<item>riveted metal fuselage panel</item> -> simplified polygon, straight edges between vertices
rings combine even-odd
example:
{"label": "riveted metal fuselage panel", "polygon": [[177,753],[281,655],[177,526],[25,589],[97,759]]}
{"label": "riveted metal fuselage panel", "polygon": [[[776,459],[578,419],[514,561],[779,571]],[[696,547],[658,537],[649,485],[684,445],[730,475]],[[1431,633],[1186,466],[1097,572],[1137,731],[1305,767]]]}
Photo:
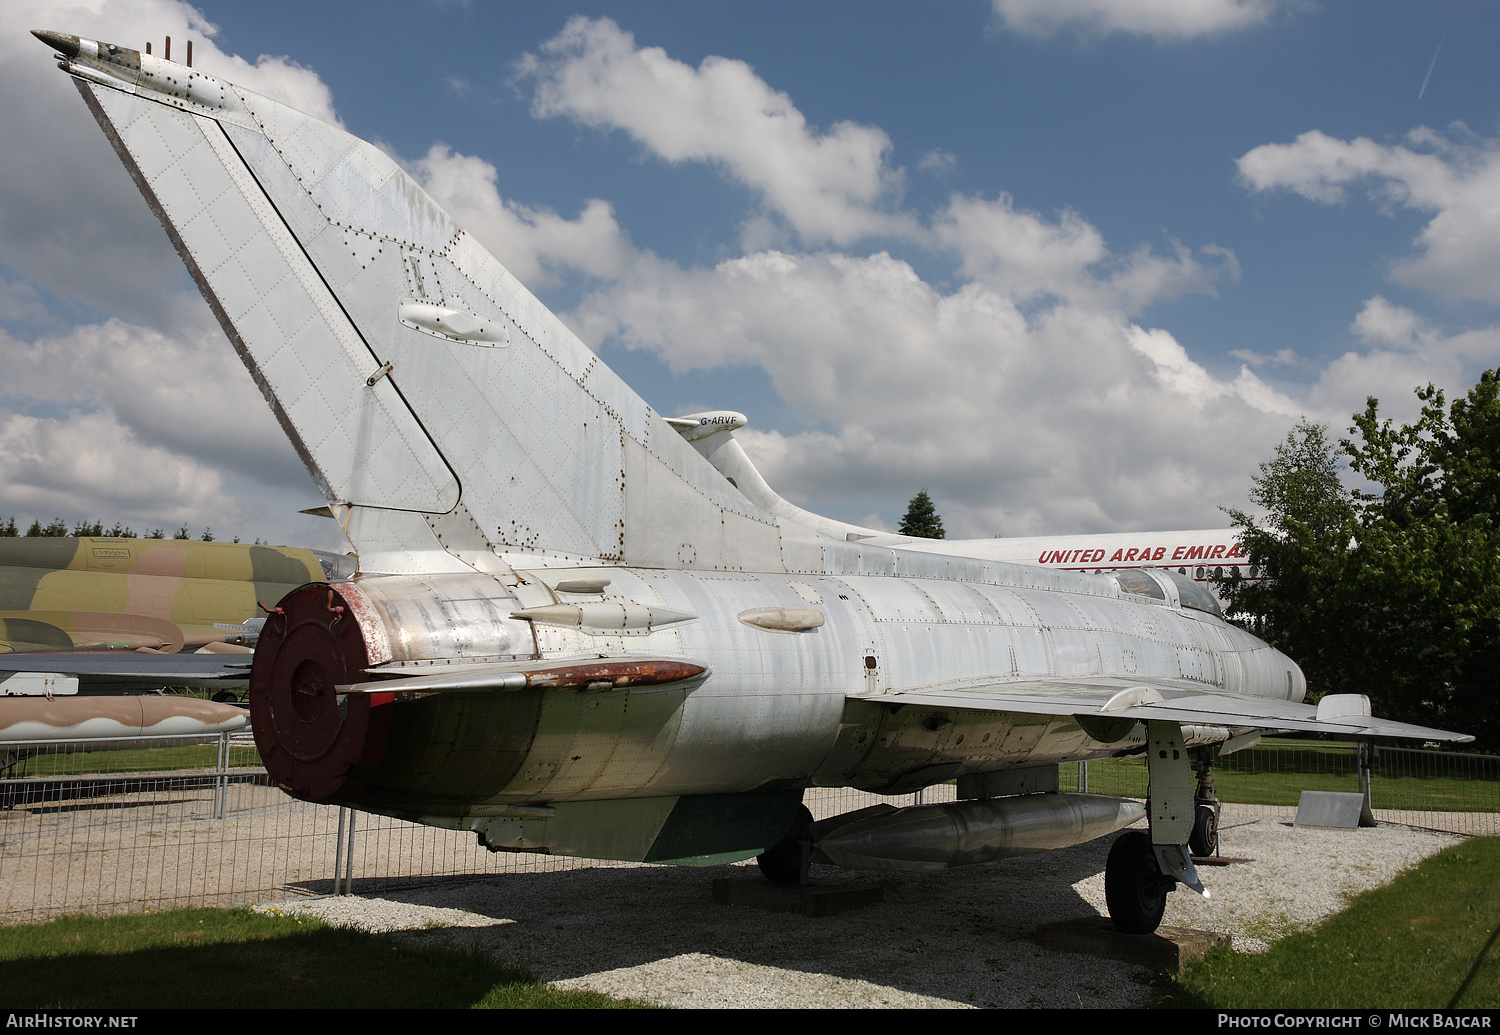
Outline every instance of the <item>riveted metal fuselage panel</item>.
{"label": "riveted metal fuselage panel", "polygon": [[[719,793],[844,784],[880,791],[977,772],[1117,754],[1138,747],[1136,735],[1110,744],[1092,739],[1073,717],[885,703],[887,693],[934,687],[933,673],[944,673],[943,686],[1000,682],[1032,675],[1182,679],[1183,657],[1202,659],[1194,675],[1208,686],[1224,670],[1264,695],[1283,696],[1285,657],[1229,624],[1096,589],[1069,595],[1050,588],[877,575],[802,575],[794,585],[781,575],[591,567],[589,577],[610,582],[589,600],[624,600],[696,615],[698,619],[630,635],[527,623],[509,616],[547,590],[535,576],[512,588],[484,575],[379,576],[352,583],[380,617],[394,662],[526,657],[536,648],[546,657],[647,655],[681,657],[710,669],[707,679],[687,687],[439,694],[397,703],[388,758],[368,773],[362,798],[371,808],[410,809],[423,799],[423,812],[455,814],[508,804]],[[806,607],[808,594],[819,598],[824,625],[795,632],[762,629],[736,620],[747,608]]]}

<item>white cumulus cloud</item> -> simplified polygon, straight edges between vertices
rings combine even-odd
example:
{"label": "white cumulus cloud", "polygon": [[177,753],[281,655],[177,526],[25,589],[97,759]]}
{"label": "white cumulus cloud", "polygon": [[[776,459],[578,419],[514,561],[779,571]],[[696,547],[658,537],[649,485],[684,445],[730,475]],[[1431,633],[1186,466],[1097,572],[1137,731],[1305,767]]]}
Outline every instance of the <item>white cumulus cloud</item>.
{"label": "white cumulus cloud", "polygon": [[608,19],[574,17],[563,31],[521,62],[521,78],[535,82],[533,110],[539,117],[564,116],[590,127],[623,130],[666,162],[709,161],[758,194],[766,208],[786,221],[801,238],[813,244],[845,244],[871,234],[912,234],[915,224],[889,207],[901,188],[901,174],[887,163],[891,140],[881,129],[843,121],[823,131],[811,126],[786,94],[771,89],[746,62],[710,55],[696,68],[669,57],[661,47],[637,47],[633,36]]}
{"label": "white cumulus cloud", "polygon": [[1264,144],[1239,157],[1238,170],[1245,185],[1256,191],[1288,190],[1318,204],[1345,203],[1353,187],[1362,186],[1376,204],[1387,209],[1399,207],[1433,214],[1413,243],[1417,253],[1395,264],[1391,274],[1396,281],[1445,298],[1495,303],[1500,300],[1500,147],[1500,139],[1476,137],[1459,125],[1446,135],[1422,128],[1412,132],[1402,144],[1380,144],[1366,138],[1340,140],[1316,130],[1303,133],[1291,144]]}
{"label": "white cumulus cloud", "polygon": [[805,254],[765,251],[726,261],[711,269],[682,269],[658,259],[637,263],[621,281],[597,292],[572,316],[586,339],[653,351],[677,372],[747,363],[765,369],[786,403],[830,428],[791,436],[753,429],[741,436],[771,482],[802,503],[841,500],[851,516],[904,500],[924,484],[934,491],[955,534],[977,535],[1125,527],[1179,527],[1214,523],[1217,503],[1240,498],[1245,477],[1299,410],[1245,369],[1226,382],[1193,361],[1167,331],[1137,327],[1122,312],[1094,300],[1021,309],[1016,296],[973,280],[948,293],[924,281],[907,262],[883,252],[864,257],[835,252]]}
{"label": "white cumulus cloud", "polygon": [[146,522],[159,522],[158,528],[176,522],[216,524],[221,529],[232,527],[244,514],[223,492],[224,482],[219,473],[181,454],[146,445],[136,438],[131,429],[108,413],[72,414],[65,418],[44,418],[0,411],[0,480],[5,518],[28,515],[46,521],[49,516],[59,516],[69,523],[88,519],[137,523],[136,532],[146,532]]}
{"label": "white cumulus cloud", "polygon": [[1448,333],[1408,308],[1392,304],[1380,295],[1367,300],[1349,328],[1365,347],[1348,350],[1324,367],[1309,394],[1309,401],[1336,425],[1345,425],[1349,414],[1363,410],[1368,396],[1379,398],[1383,414],[1404,421],[1415,420],[1419,408],[1412,389],[1431,383],[1445,389],[1450,397],[1468,390],[1478,369],[1495,366],[1500,354],[1500,326],[1489,326]]}
{"label": "white cumulus cloud", "polygon": [[1021,300],[1049,296],[1136,312],[1149,303],[1191,292],[1212,292],[1219,276],[1237,277],[1239,269],[1232,253],[1222,248],[1204,248],[1212,264],[1205,267],[1180,243],[1172,241],[1172,255],[1163,257],[1144,247],[1124,256],[1112,255],[1099,231],[1075,211],[1065,211],[1054,221],[1032,212],[1017,209],[1008,194],[989,200],[955,195],[933,222],[935,237],[959,255],[961,274]]}
{"label": "white cumulus cloud", "polygon": [[1022,34],[1045,38],[1070,29],[1086,37],[1098,37],[1116,33],[1145,36],[1160,42],[1177,42],[1245,29],[1268,22],[1283,4],[1280,0],[993,0],[995,15],[1006,28]]}
{"label": "white cumulus cloud", "polygon": [[615,277],[632,257],[633,249],[615,219],[611,204],[600,199],[590,199],[576,219],[569,220],[548,209],[527,207],[499,195],[495,166],[480,158],[458,154],[441,144],[433,145],[425,156],[407,167],[427,192],[467,231],[472,234],[515,276],[533,289],[555,281],[559,270],[572,269],[594,277]]}

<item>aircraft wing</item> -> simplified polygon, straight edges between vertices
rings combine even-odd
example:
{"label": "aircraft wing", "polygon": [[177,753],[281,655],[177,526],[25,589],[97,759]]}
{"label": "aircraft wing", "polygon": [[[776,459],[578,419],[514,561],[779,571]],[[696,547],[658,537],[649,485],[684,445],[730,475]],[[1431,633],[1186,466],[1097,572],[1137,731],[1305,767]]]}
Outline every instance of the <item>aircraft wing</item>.
{"label": "aircraft wing", "polygon": [[247,686],[253,654],[162,654],[127,651],[83,651],[16,653],[0,655],[0,678],[19,672],[55,673],[78,678],[83,693],[101,693],[128,690],[153,690],[165,687],[194,686],[233,688]]}
{"label": "aircraft wing", "polygon": [[1166,720],[1185,724],[1286,730],[1458,742],[1472,742],[1472,736],[1373,717],[1368,698],[1361,695],[1327,695],[1316,705],[1278,699],[1234,694],[1205,688],[1201,685],[1154,679],[1146,682],[1123,679],[1094,678],[1073,680],[1050,679],[894,692],[860,699],[889,704],[906,704],[1058,716],[1069,715],[1091,722]]}

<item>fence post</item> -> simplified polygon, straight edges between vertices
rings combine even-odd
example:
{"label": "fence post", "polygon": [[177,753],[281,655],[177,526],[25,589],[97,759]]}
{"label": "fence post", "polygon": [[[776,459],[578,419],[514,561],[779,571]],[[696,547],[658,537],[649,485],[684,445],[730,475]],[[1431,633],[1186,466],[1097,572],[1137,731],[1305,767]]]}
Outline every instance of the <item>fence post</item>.
{"label": "fence post", "polygon": [[218,737],[218,757],[216,769],[214,807],[214,818],[219,821],[225,818],[227,802],[227,793],[228,781],[227,777],[228,765],[229,735],[228,731],[221,731]]}
{"label": "fence post", "polygon": [[334,886],[333,891],[334,895],[339,895],[341,891],[341,881],[345,827],[346,807],[340,806],[338,810],[338,827],[336,832]]}
{"label": "fence post", "polygon": [[349,807],[348,839],[346,849],[346,855],[344,871],[344,890],[343,894],[348,895],[352,894],[352,863],[356,815],[356,811]]}

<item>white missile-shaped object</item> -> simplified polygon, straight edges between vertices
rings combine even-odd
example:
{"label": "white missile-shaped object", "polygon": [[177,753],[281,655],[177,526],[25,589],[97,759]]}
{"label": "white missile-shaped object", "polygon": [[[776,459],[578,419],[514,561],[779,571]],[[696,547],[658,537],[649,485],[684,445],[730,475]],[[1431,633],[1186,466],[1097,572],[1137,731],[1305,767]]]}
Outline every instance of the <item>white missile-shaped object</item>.
{"label": "white missile-shaped object", "polygon": [[122,739],[149,736],[191,736],[238,730],[250,725],[248,710],[232,705],[175,696],[142,695],[138,696],[90,696],[59,698],[11,697],[0,699],[0,742],[90,738]]}
{"label": "white missile-shaped object", "polygon": [[242,107],[238,97],[224,81],[192,68],[154,55],[115,45],[48,30],[32,30],[32,34],[55,50],[61,59],[60,67],[72,74],[118,88],[127,84],[175,103],[179,107],[199,106],[217,111],[232,110]]}
{"label": "white missile-shaped object", "polygon": [[815,828],[814,850],[833,864],[851,868],[926,872],[1076,845],[1110,834],[1146,817],[1146,807],[1140,802],[1100,795],[1069,793],[1044,793],[905,807],[877,806],[824,833]]}

